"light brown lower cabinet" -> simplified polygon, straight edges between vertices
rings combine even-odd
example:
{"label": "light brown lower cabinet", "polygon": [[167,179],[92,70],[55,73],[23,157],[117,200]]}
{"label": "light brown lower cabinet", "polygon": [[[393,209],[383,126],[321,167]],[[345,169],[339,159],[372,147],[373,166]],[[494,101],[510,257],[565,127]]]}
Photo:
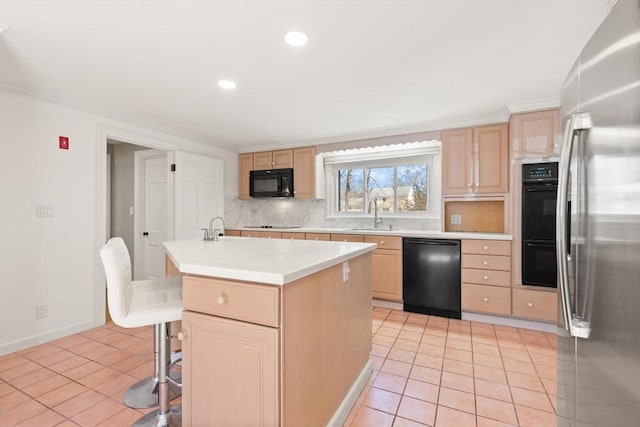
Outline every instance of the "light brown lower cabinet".
{"label": "light brown lower cabinet", "polygon": [[513,289],[513,316],[518,317],[553,322],[557,322],[557,314],[558,310],[557,301],[558,296],[557,292],[549,291],[542,291],[523,289]]}
{"label": "light brown lower cabinet", "polygon": [[511,315],[511,289],[505,287],[477,285],[463,283],[461,291],[461,303],[463,311],[471,311],[503,315]]}
{"label": "light brown lower cabinet", "polygon": [[183,426],[319,426],[326,426],[353,384],[367,364],[371,347],[371,290],[372,254],[368,253],[349,260],[350,276],[344,283],[342,263],[281,286],[264,285],[185,274],[183,282],[183,395],[182,400]]}
{"label": "light brown lower cabinet", "polygon": [[373,297],[378,299],[402,302],[403,298],[402,291],[402,238],[394,236],[385,236],[365,235],[364,239],[366,243],[373,243],[377,244],[377,248],[373,253],[373,268],[372,289]]}
{"label": "light brown lower cabinet", "polygon": [[187,426],[208,426],[215,420],[215,425],[228,426],[277,426],[279,418],[279,365],[278,361],[279,329],[190,312],[184,312],[182,324],[189,346],[183,345],[183,357],[187,357],[183,364],[183,377],[189,378],[188,386],[183,389],[183,404],[188,402],[188,407],[183,409],[183,424]]}

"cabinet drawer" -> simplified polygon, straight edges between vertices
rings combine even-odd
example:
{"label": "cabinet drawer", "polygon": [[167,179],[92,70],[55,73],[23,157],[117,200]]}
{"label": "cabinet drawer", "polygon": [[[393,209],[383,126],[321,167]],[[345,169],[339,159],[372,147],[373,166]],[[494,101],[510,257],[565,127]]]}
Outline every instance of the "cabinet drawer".
{"label": "cabinet drawer", "polygon": [[237,237],[241,236],[241,231],[239,230],[230,230],[228,229],[224,231],[225,236],[233,236]]}
{"label": "cabinet drawer", "polygon": [[282,232],[282,238],[284,239],[303,240],[305,239],[305,233],[297,232]]}
{"label": "cabinet drawer", "polygon": [[518,289],[513,289],[513,312],[514,316],[536,319],[555,322],[557,319],[558,306],[557,308],[557,293],[553,292]]}
{"label": "cabinet drawer", "polygon": [[511,256],[511,241],[485,240],[462,240],[462,253],[496,255]]}
{"label": "cabinet drawer", "polygon": [[332,241],[353,242],[364,242],[364,236],[362,235],[348,234],[331,234],[331,239]]}
{"label": "cabinet drawer", "polygon": [[471,311],[504,315],[511,315],[511,289],[509,288],[468,284],[462,284],[461,297],[461,306],[463,311]]}
{"label": "cabinet drawer", "polygon": [[240,235],[243,237],[261,237],[261,232],[259,231],[241,230]]}
{"label": "cabinet drawer", "polygon": [[511,271],[511,257],[503,256],[479,255],[467,254],[463,254],[462,259],[462,268],[481,269],[499,270],[506,271]]}
{"label": "cabinet drawer", "polygon": [[187,310],[276,327],[279,327],[279,296],[280,288],[276,286],[256,285],[188,275],[183,278],[183,309]]}
{"label": "cabinet drawer", "polygon": [[365,235],[363,240],[367,243],[373,243],[377,244],[377,249],[391,249],[402,250],[402,238],[393,236],[379,236]]}
{"label": "cabinet drawer", "polygon": [[282,233],[281,232],[273,231],[262,231],[261,233],[261,237],[266,238],[275,238],[279,239],[282,237]]}
{"label": "cabinet drawer", "polygon": [[487,270],[462,268],[462,282],[465,283],[511,287],[511,272],[507,271]]}
{"label": "cabinet drawer", "polygon": [[306,240],[307,240],[327,241],[331,240],[331,235],[328,233],[306,233]]}

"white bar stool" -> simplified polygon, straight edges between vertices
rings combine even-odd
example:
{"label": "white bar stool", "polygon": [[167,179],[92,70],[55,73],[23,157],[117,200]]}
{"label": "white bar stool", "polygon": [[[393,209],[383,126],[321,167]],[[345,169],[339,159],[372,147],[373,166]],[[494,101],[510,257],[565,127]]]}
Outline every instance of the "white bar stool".
{"label": "white bar stool", "polygon": [[109,312],[114,323],[125,328],[134,328],[154,325],[156,354],[156,378],[147,379],[133,386],[127,393],[132,392],[130,398],[135,400],[137,396],[153,396],[156,388],[155,400],[159,405],[159,409],[144,416],[136,422],[134,426],[152,426],[157,427],[172,426],[181,427],[181,406],[170,407],[171,400],[169,370],[170,353],[169,349],[170,337],[169,328],[170,322],[182,319],[182,290],[180,278],[169,280],[154,280],[132,281],[130,256],[122,238],[117,237],[109,240],[100,250],[100,255],[106,275]]}

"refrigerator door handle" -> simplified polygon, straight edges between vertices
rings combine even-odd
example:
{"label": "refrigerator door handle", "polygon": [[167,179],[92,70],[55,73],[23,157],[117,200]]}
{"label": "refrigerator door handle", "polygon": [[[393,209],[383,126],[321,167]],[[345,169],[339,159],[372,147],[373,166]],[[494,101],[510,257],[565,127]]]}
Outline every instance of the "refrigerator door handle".
{"label": "refrigerator door handle", "polygon": [[567,235],[566,231],[570,168],[571,161],[575,138],[582,132],[592,127],[590,115],[586,113],[574,113],[567,122],[559,165],[558,192],[556,208],[556,231],[558,275],[558,283],[561,300],[562,315],[564,327],[572,337],[588,338],[590,334],[590,325],[576,317],[571,301],[569,285],[569,264],[571,258],[567,250]]}

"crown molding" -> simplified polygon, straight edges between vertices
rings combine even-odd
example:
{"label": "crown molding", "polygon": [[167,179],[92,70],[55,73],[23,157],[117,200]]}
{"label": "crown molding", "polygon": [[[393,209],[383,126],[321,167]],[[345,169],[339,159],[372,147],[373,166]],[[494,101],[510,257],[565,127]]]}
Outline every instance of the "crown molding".
{"label": "crown molding", "polygon": [[452,121],[431,122],[419,124],[398,128],[393,128],[381,129],[376,131],[347,134],[319,138],[300,141],[294,144],[265,144],[239,148],[239,153],[247,153],[301,147],[312,145],[319,145],[348,142],[353,141],[380,138],[425,132],[438,132],[442,130],[507,122],[509,118],[510,112],[505,108],[502,112],[495,114],[463,118],[458,120]]}
{"label": "crown molding", "polygon": [[547,109],[558,108],[560,105],[560,97],[551,97],[547,98],[538,100],[507,104],[507,108],[511,114],[521,113]]}
{"label": "crown molding", "polygon": [[157,124],[157,123],[139,119],[129,116],[96,107],[56,95],[0,81],[0,89],[32,98],[55,104],[83,112],[95,114],[104,117],[124,122],[133,125],[142,127],[192,141],[198,143],[216,148],[232,151],[238,151],[235,149],[211,144],[204,136],[181,131],[176,129]]}

